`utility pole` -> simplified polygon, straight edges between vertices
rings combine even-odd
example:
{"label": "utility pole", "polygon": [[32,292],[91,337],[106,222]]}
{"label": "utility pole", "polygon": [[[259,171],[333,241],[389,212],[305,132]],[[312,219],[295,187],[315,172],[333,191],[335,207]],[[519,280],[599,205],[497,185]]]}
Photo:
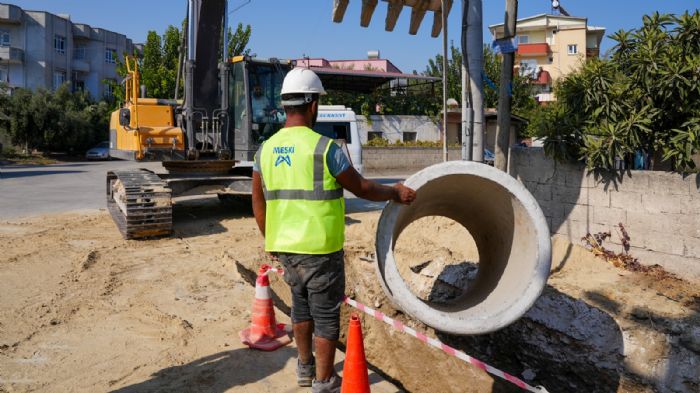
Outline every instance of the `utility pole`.
{"label": "utility pole", "polygon": [[443,156],[443,162],[447,162],[448,158],[447,147],[447,122],[448,118],[447,107],[447,91],[448,85],[447,81],[448,75],[448,65],[447,18],[447,0],[441,0],[442,33],[443,37],[443,79],[442,83],[443,89]]}
{"label": "utility pole", "polygon": [[483,106],[483,59],[482,0],[462,0],[462,35],[461,39],[462,55],[462,160],[482,162],[483,158],[484,113]]}
{"label": "utility pole", "polygon": [[[504,51],[503,58],[500,88],[499,90],[498,119],[498,126],[496,135],[495,158],[495,167],[503,171],[507,170],[510,131],[511,122],[512,85],[515,51]],[[518,0],[506,0],[506,7],[503,40],[509,40],[514,38],[516,32]]]}

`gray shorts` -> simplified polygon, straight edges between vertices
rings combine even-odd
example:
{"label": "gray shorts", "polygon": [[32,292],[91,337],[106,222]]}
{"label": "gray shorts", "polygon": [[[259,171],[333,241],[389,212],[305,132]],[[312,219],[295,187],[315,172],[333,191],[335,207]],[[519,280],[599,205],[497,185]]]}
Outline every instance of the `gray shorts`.
{"label": "gray shorts", "polygon": [[284,279],[290,285],[292,296],[292,322],[296,323],[314,320],[314,335],[330,340],[337,340],[339,336],[340,322],[340,309],[345,291],[344,258],[344,251],[342,250],[331,254],[319,255],[295,254],[281,253],[277,254],[285,269]]}

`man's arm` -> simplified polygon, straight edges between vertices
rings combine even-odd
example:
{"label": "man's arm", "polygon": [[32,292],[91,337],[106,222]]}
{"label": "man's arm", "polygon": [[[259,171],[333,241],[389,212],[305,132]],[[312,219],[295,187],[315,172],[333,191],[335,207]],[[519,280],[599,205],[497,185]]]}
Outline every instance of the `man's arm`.
{"label": "man's arm", "polygon": [[252,191],[252,206],[254,215],[259,229],[263,236],[265,236],[266,206],[266,202],[263,191],[262,186],[262,182],[261,177],[259,172],[253,170]]}
{"label": "man's arm", "polygon": [[348,169],[336,176],[336,180],[346,189],[361,198],[373,201],[385,201],[392,200],[404,204],[410,204],[415,200],[416,192],[412,189],[407,187],[402,184],[398,183],[392,186],[386,186],[374,181],[366,179],[355,170],[351,165]]}

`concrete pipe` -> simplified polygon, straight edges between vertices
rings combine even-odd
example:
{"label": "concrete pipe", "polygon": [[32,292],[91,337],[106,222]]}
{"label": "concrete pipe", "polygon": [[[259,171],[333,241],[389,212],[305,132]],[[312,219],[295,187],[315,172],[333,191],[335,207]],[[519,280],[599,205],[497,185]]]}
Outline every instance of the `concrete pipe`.
{"label": "concrete pipe", "polygon": [[[388,203],[381,214],[376,237],[377,265],[380,281],[386,293],[398,307],[413,317],[440,331],[461,335],[483,334],[497,330],[517,320],[531,307],[542,292],[550,271],[551,259],[551,241],[547,222],[536,200],[522,184],[507,174],[487,165],[464,161],[456,161],[431,166],[410,177],[404,184],[417,190],[416,201],[410,206]],[[400,274],[394,255],[394,246],[400,234],[412,222],[426,216],[444,216],[461,224],[472,236],[478,250],[479,268],[475,278],[459,297],[448,303],[437,303],[418,298],[411,290]],[[453,239],[456,244],[461,239]]]}

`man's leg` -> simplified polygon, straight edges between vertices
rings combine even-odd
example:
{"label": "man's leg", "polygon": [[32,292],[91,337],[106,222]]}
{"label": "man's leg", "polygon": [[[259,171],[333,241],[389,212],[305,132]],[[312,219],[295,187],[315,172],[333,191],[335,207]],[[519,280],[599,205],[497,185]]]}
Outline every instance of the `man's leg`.
{"label": "man's leg", "polygon": [[314,341],[316,352],[316,380],[321,381],[329,380],[334,373],[334,362],[337,340],[330,340],[320,337],[315,337]]}
{"label": "man's leg", "polygon": [[316,379],[314,383],[314,388],[321,388],[313,391],[326,392],[334,392],[339,391],[340,381],[334,370],[335,351],[340,329],[340,309],[345,290],[344,261],[344,255],[343,250],[335,253],[318,257],[318,268],[313,277],[307,282],[307,290],[309,294],[309,307],[314,320],[314,340],[316,356]]}
{"label": "man's leg", "polygon": [[297,382],[299,386],[306,387],[312,385],[312,381],[315,376],[315,364],[312,352],[311,343],[314,326],[307,298],[308,294],[304,287],[304,281],[305,271],[299,267],[299,260],[304,258],[300,256],[291,254],[280,254],[280,259],[284,266],[285,270],[284,280],[290,285],[292,296],[292,319],[294,336],[297,342],[298,353],[297,372]]}
{"label": "man's leg", "polygon": [[293,324],[294,337],[296,340],[300,363],[305,364],[310,364],[313,358],[312,351],[312,335],[314,327],[314,321],[310,320]]}

